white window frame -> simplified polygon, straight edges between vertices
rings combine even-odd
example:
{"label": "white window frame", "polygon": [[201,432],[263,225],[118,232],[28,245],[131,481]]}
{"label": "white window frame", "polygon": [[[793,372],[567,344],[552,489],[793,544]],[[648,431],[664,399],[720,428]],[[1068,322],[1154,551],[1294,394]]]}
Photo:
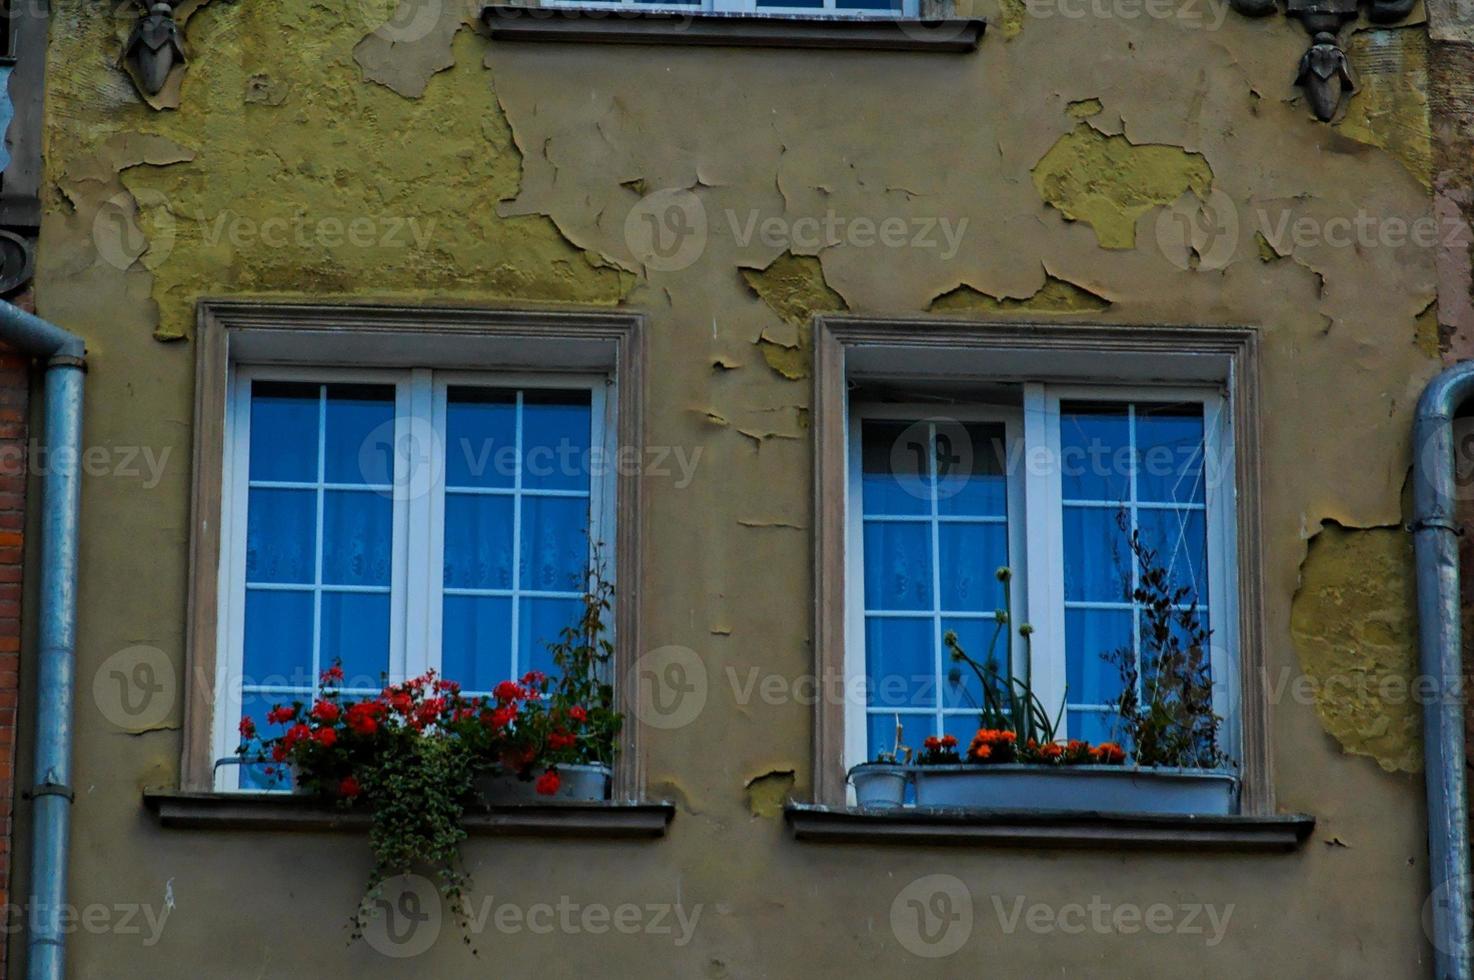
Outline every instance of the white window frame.
{"label": "white window frame", "polygon": [[[846,678],[866,678],[861,424],[867,419],[907,421],[927,418],[1005,423],[1010,565],[1014,573],[1011,616],[1015,627],[1026,620],[1035,626],[1032,663],[1022,663],[1022,645],[1015,640],[1009,647],[1015,676],[1029,676],[1034,691],[1051,715],[1066,701],[1066,668],[1064,574],[1062,559],[1040,560],[1039,555],[1063,555],[1063,511],[1059,411],[1061,400],[1127,404],[1197,402],[1204,406],[1204,505],[1207,540],[1208,608],[1213,634],[1210,650],[1215,712],[1225,719],[1222,747],[1233,758],[1239,749],[1241,732],[1237,546],[1237,488],[1232,411],[1228,394],[1221,385],[1171,385],[1024,381],[1020,405],[1015,408],[985,404],[935,406],[850,401],[847,408],[845,440],[846,526],[844,671]],[[861,684],[859,694],[845,699],[843,764],[846,768],[871,759],[868,743],[869,699]],[[1068,703],[1061,719],[1061,737],[1070,737]],[[940,714],[940,690],[937,709],[900,711],[900,714]],[[933,579],[934,616],[941,595]],[[933,575],[941,571],[933,542]]]}
{"label": "white window frame", "polygon": [[[417,368],[358,368],[234,364],[227,379],[223,463],[220,578],[215,705],[212,745],[215,760],[232,758],[240,740],[235,726],[242,713],[248,500],[253,483],[249,478],[251,387],[255,381],[385,385],[395,389],[395,445],[425,437],[415,430],[415,419],[430,419],[430,436],[441,458],[431,462],[432,483],[424,487],[395,452],[393,486],[376,488],[393,495],[389,673],[391,684],[441,667],[444,587],[443,558],[444,532],[447,394],[450,387],[515,389],[520,393],[527,390],[587,390],[591,400],[591,448],[603,453],[600,465],[590,465],[590,543],[598,546],[598,569],[606,581],[614,582],[615,479],[612,469],[617,453],[617,380],[610,374],[590,372],[476,371]],[[322,449],[326,429],[319,417],[319,479],[312,484],[289,484],[291,488],[318,490],[315,590],[312,680],[325,665],[319,661],[323,496]],[[216,766],[212,780],[216,791],[240,791],[240,765]],[[518,591],[511,594],[514,670]],[[283,687],[279,694],[301,697],[301,690]],[[521,488],[516,489],[514,515],[520,513]],[[520,561],[513,555],[514,576],[520,572]],[[517,433],[519,448],[522,429],[519,410]],[[520,529],[514,524],[514,546]]]}

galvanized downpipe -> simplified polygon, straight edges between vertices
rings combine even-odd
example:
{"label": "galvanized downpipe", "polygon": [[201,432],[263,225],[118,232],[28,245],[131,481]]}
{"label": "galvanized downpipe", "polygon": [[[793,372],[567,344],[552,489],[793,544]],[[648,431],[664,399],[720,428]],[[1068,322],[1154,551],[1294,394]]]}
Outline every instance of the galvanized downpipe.
{"label": "galvanized downpipe", "polygon": [[1420,671],[1438,695],[1423,705],[1431,896],[1427,904],[1435,953],[1435,975],[1438,980],[1471,980],[1470,858],[1467,804],[1458,538],[1460,532],[1455,513],[1454,413],[1474,392],[1474,362],[1464,362],[1447,369],[1429,383],[1419,401],[1414,426],[1414,481],[1413,520],[1420,641]]}
{"label": "galvanized downpipe", "polygon": [[65,937],[63,918],[67,885],[71,790],[72,715],[75,669],[76,585],[78,563],[81,442],[85,345],[82,339],[8,303],[0,302],[0,340],[25,353],[46,359],[45,396],[45,432],[49,454],[42,495],[38,673],[33,800],[33,828],[27,977],[31,980],[63,980]]}

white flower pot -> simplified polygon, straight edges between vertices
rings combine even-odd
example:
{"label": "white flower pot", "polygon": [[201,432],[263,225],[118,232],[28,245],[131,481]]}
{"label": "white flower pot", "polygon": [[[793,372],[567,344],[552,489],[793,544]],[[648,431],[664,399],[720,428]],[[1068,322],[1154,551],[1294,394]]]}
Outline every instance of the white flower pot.
{"label": "white flower pot", "polygon": [[910,778],[911,768],[903,765],[886,763],[863,763],[852,768],[847,777],[855,788],[857,806],[863,809],[892,809],[904,805],[906,788]]}
{"label": "white flower pot", "polygon": [[536,775],[532,780],[524,781],[503,770],[496,770],[477,776],[475,784],[477,791],[488,805],[500,805],[551,802],[596,802],[609,800],[612,774],[609,767],[602,765],[561,764],[556,767],[560,780],[559,790],[551,796],[538,794],[535,789]]}

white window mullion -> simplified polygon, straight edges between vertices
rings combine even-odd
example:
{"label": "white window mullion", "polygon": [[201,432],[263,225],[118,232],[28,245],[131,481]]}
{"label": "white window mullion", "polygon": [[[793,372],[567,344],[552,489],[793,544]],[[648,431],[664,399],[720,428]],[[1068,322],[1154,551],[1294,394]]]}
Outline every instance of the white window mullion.
{"label": "white window mullion", "polygon": [[514,433],[516,449],[514,477],[513,510],[513,524],[511,544],[512,591],[510,615],[510,663],[513,678],[521,677],[525,671],[521,663],[520,638],[520,610],[522,534],[523,451],[524,395],[523,390],[519,388],[516,393]]}
{"label": "white window mullion", "polygon": [[315,507],[316,545],[314,559],[312,659],[311,675],[308,682],[316,696],[319,675],[323,669],[321,662],[322,606],[323,590],[323,558],[325,550],[324,535],[326,432],[327,384],[321,384],[319,388],[317,467],[317,481]]}
{"label": "white window mullion", "polygon": [[[847,491],[845,505],[847,520],[844,576],[845,602],[844,670],[846,678],[866,678],[866,618],[865,614],[862,485],[862,420],[853,410],[847,417],[846,456]],[[845,770],[868,759],[868,738],[870,716],[868,683],[859,689],[844,685],[845,692],[858,691],[845,697],[844,757],[842,761]],[[852,801],[853,787],[846,787]]]}
{"label": "white window mullion", "polygon": [[1231,427],[1231,401],[1220,394],[1204,399],[1204,439],[1202,476],[1206,506],[1208,601],[1214,711],[1225,720],[1223,749],[1232,759],[1241,757],[1240,725],[1239,646],[1238,611],[1232,584],[1238,582],[1237,517],[1237,490],[1234,442]]}
{"label": "white window mullion", "polygon": [[934,734],[940,735],[944,727],[944,706],[945,675],[942,650],[943,640],[941,582],[940,532],[938,490],[939,474],[937,464],[938,453],[936,423],[928,422],[927,471],[929,485],[931,565],[931,587],[933,595],[933,641],[935,668],[935,720],[937,728]]}
{"label": "white window mullion", "polygon": [[[1066,696],[1063,516],[1060,441],[1059,398],[1040,383],[1024,384],[1024,512],[1029,550],[1040,558],[1027,563],[1026,573],[1028,618],[1035,629],[1030,679],[1034,693],[1052,716]],[[1069,726],[1067,711],[1063,723],[1067,734]]]}
{"label": "white window mullion", "polygon": [[[228,757],[236,741],[233,725],[243,715],[242,686],[244,668],[245,560],[247,526],[251,383],[249,379],[236,376],[231,380],[227,400],[227,448],[222,488],[226,505],[221,524],[220,593],[226,600],[225,614],[219,617],[217,641],[224,652],[224,669],[217,671],[215,683],[214,752],[216,759]],[[222,766],[215,771],[214,781],[217,791],[232,791],[240,789],[240,765]]]}
{"label": "white window mullion", "polygon": [[432,533],[432,513],[436,494],[443,493],[444,450],[435,428],[435,392],[431,373],[427,368],[410,371],[408,381],[398,386],[394,452],[395,518],[395,571],[393,615],[401,618],[391,626],[396,652],[391,652],[391,676],[396,681],[421,674],[430,667],[439,668],[439,643],[432,640],[433,624],[439,621],[432,613],[439,564],[433,559],[438,552]]}

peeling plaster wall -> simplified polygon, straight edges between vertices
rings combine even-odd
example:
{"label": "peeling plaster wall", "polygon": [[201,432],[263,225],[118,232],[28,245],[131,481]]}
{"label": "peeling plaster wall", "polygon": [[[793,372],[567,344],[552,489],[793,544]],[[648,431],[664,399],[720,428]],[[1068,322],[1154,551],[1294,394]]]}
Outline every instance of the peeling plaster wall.
{"label": "peeling plaster wall", "polygon": [[[701,454],[693,479],[646,478],[647,569],[640,587],[648,646],[685,645],[701,655],[712,686],[697,724],[648,736],[650,788],[681,805],[669,838],[653,845],[476,840],[466,850],[479,892],[502,902],[702,902],[705,912],[689,945],[662,936],[492,934],[475,961],[448,936],[411,969],[436,976],[526,975],[809,976],[818,973],[975,975],[979,948],[1004,975],[1132,975],[1242,977],[1247,962],[1292,962],[1295,976],[1425,976],[1422,783],[1410,775],[1412,718],[1375,701],[1274,700],[1272,740],[1280,807],[1317,814],[1320,837],[1289,857],[810,847],[792,842],[779,817],[781,796],[809,792],[812,711],[807,703],[737,696],[752,672],[794,680],[811,669],[810,314],[822,310],[1157,323],[1250,323],[1262,329],[1265,592],[1270,677],[1311,677],[1372,649],[1371,671],[1400,665],[1410,589],[1397,535],[1413,401],[1439,363],[1427,312],[1437,298],[1431,248],[1294,234],[1365,214],[1414,220],[1431,212],[1418,167],[1428,125],[1416,86],[1369,84],[1336,128],[1316,124],[1285,83],[1305,44],[1296,27],[1229,17],[1214,31],[1185,29],[1182,18],[1039,17],[1014,0],[974,56],[489,43],[456,3],[414,5],[373,37],[391,2],[199,4],[187,22],[192,58],[173,109],[145,107],[115,63],[130,11],[53,4],[45,214],[36,290],[41,312],[89,338],[88,444],[172,452],[156,486],[114,472],[85,481],[73,897],[78,904],[177,900],[160,942],[80,931],[71,938],[74,976],[223,977],[402,976],[406,966],[346,940],[345,920],[368,868],[361,839],[161,832],[140,809],[138,790],[177,778],[179,707],[148,735],[123,735],[88,700],[93,678],[116,651],[146,643],[183,665],[194,352],[189,341],[198,297],[251,295],[461,303],[552,302],[640,309],[650,316],[646,443]],[[1205,902],[1235,906],[1224,940],[1209,949],[1201,935],[1003,934],[991,901],[1088,902],[1095,894],[1112,903]],[[951,873],[970,884],[978,912],[969,954],[923,964],[901,948],[888,924],[892,897],[914,877]],[[645,195],[672,190],[695,201],[705,229],[694,255],[652,259],[627,220]],[[856,234],[855,219],[904,221],[903,245]],[[1392,47],[1417,48],[1420,28],[1381,33]]]}

